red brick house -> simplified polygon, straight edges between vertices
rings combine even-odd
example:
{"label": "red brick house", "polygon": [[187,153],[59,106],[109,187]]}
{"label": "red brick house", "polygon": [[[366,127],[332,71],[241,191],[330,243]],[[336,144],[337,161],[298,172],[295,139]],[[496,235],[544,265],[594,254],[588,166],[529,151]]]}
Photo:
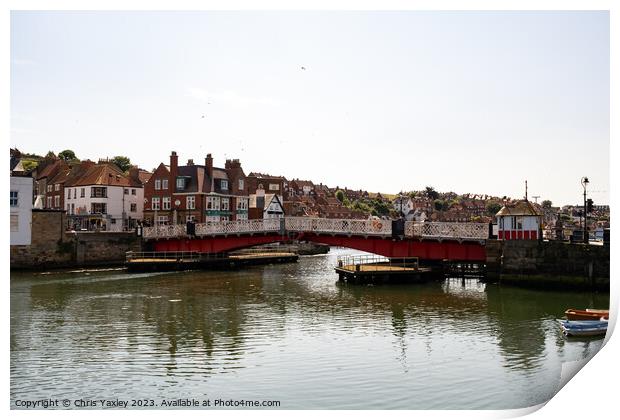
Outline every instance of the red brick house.
{"label": "red brick house", "polygon": [[173,151],[170,157],[169,165],[160,164],[145,184],[145,198],[144,219],[147,224],[181,224],[191,220],[199,223],[221,221],[248,220],[248,193],[246,177],[238,159],[227,160],[224,168],[214,167],[211,154],[207,155],[203,165],[196,165],[191,158],[185,166],[179,166],[177,153]]}

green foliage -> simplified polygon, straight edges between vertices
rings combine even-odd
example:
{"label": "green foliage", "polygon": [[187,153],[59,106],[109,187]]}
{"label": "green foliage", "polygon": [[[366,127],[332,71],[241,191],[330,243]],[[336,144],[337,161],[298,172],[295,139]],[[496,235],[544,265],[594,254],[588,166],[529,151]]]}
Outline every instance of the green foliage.
{"label": "green foliage", "polygon": [[60,152],[58,155],[59,158],[67,162],[72,161],[77,159],[76,155],[75,154],[72,150],[67,149]]}
{"label": "green foliage", "polygon": [[552,201],[548,200],[543,200],[541,203],[542,207],[546,209],[550,209],[552,206]]}
{"label": "green foliage", "polygon": [[38,161],[32,160],[23,160],[22,158],[21,162],[23,167],[25,171],[29,171],[37,167],[39,163]]}
{"label": "green foliage", "polygon": [[439,193],[431,186],[427,186],[425,189],[425,195],[431,199],[435,200],[439,198]]}
{"label": "green foliage", "polygon": [[337,192],[336,190],[335,197],[342,203],[344,203],[344,197],[345,199],[344,192],[340,190],[338,190]]}
{"label": "green foliage", "polygon": [[439,199],[435,199],[433,203],[434,205],[435,210],[440,211],[442,211],[447,210],[448,206],[446,202],[443,200]]}
{"label": "green foliage", "polygon": [[496,202],[488,202],[486,206],[486,211],[488,215],[494,216],[498,212],[501,210],[502,206],[502,205]]}
{"label": "green foliage", "polygon": [[124,156],[116,156],[111,159],[111,162],[115,164],[124,172],[128,171],[131,167],[132,166],[131,162],[129,158]]}

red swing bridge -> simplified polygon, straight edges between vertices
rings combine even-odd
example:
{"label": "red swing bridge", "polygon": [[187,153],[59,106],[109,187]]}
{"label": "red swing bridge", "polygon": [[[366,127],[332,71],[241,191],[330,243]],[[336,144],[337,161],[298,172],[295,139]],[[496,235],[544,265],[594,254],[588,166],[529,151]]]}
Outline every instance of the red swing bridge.
{"label": "red swing bridge", "polygon": [[362,220],[295,217],[284,218],[214,222],[181,225],[166,225],[142,228],[142,235],[146,250],[159,253],[170,253],[189,252],[195,254],[219,254],[265,244],[295,240],[345,247],[391,258],[415,257],[423,261],[431,261],[482,263],[486,261],[485,243],[489,236],[489,225],[484,223],[438,222],[413,222],[401,220],[382,220],[372,219]]}

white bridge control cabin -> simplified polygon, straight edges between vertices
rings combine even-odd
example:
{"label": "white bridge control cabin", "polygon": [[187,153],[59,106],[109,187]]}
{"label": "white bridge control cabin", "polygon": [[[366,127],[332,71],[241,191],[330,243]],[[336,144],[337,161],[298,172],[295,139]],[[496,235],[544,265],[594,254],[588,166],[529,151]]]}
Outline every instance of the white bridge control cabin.
{"label": "white bridge control cabin", "polygon": [[496,214],[498,227],[498,239],[511,240],[535,240],[539,238],[539,233],[541,226],[541,221],[542,217],[531,203],[527,200],[522,200],[511,206],[505,206]]}

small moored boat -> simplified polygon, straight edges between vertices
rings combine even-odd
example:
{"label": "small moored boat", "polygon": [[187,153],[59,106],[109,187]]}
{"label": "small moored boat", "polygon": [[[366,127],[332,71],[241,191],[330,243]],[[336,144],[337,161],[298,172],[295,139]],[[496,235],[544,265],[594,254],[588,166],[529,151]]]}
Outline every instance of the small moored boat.
{"label": "small moored boat", "polygon": [[607,330],[608,321],[604,320],[558,320],[565,335],[570,336],[589,336],[604,335]]}
{"label": "small moored boat", "polygon": [[588,309],[584,310],[572,309],[567,309],[565,312],[566,318],[569,320],[589,320],[598,321],[602,319],[608,319],[609,315],[609,310],[602,310]]}

